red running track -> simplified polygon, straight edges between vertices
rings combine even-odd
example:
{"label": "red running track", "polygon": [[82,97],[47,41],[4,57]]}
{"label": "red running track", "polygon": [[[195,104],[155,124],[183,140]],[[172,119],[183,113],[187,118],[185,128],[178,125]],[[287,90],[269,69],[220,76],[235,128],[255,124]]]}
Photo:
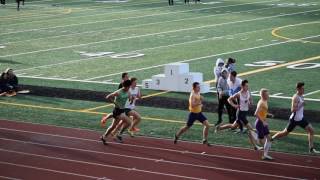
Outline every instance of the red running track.
{"label": "red running track", "polygon": [[274,161],[260,161],[262,152],[254,151],[249,149],[221,146],[217,145],[210,147],[201,144],[181,141],[175,146],[171,140],[145,137],[125,138],[125,142],[121,144],[109,140],[109,145],[105,146],[99,141],[100,134],[94,131],[28,123],[3,120],[0,120],[0,179],[95,179],[124,179],[137,180],[146,179],[150,180],[193,179],[269,179],[320,179],[320,157],[282,153],[270,152],[275,159]]}

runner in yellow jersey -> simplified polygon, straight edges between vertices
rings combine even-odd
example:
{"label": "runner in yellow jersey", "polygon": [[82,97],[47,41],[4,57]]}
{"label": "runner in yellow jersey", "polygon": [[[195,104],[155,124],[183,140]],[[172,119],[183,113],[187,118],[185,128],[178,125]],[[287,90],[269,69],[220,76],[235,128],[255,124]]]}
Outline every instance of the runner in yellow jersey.
{"label": "runner in yellow jersey", "polygon": [[193,125],[196,120],[200,121],[203,125],[204,126],[203,131],[203,138],[202,143],[208,145],[206,146],[210,146],[210,144],[208,142],[208,132],[210,127],[209,123],[207,119],[202,112],[202,108],[203,104],[202,105],[203,98],[200,94],[200,85],[198,82],[194,82],[196,83],[193,83],[193,89],[191,93],[190,92],[189,103],[189,111],[190,111],[186,125],[181,128],[174,136],[174,144],[177,144],[179,137],[184,133]]}
{"label": "runner in yellow jersey", "polygon": [[262,157],[263,160],[270,160],[274,159],[272,157],[268,155],[268,153],[271,147],[271,140],[270,133],[267,120],[267,117],[273,117],[273,115],[269,113],[268,112],[268,104],[269,94],[267,89],[261,89],[260,92],[260,99],[257,105],[256,111],[255,112],[256,120],[255,125],[258,136],[258,138],[260,142],[260,144],[264,144],[264,153]]}

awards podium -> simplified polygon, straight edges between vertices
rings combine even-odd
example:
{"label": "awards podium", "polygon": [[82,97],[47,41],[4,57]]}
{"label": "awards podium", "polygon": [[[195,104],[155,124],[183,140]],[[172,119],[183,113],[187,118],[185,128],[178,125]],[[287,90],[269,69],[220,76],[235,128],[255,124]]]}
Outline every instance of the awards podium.
{"label": "awards podium", "polygon": [[152,79],[146,79],[142,81],[142,88],[144,89],[159,90],[164,90],[178,92],[191,92],[192,88],[192,84],[195,82],[199,82],[200,83],[201,93],[205,93],[209,92],[210,88],[209,84],[203,82],[203,74],[199,72],[189,72],[189,64],[187,63],[173,63],[165,65],[164,70],[164,74],[160,74],[154,75],[153,74]]}

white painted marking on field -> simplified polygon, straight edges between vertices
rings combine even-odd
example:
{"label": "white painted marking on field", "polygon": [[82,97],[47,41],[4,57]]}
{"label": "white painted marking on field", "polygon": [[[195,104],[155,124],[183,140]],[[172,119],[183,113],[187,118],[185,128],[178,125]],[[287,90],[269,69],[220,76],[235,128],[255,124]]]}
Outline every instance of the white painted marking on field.
{"label": "white painted marking on field", "polygon": [[[225,7],[230,7],[247,5],[252,4],[256,4],[268,2],[269,1],[261,1],[263,2],[245,3],[237,4],[233,5],[219,6],[206,8],[198,9],[187,10],[179,11],[173,11],[162,13],[147,15],[131,17],[115,19],[108,20],[92,21],[94,22],[78,23],[65,25],[50,27],[41,28],[35,29],[31,29],[16,31],[9,32],[0,34],[1,35],[6,35],[10,34],[28,32],[32,31],[45,30],[58,28],[65,27],[69,27],[74,26],[91,24],[107,22],[115,21],[120,20],[137,19],[146,17],[150,17],[163,15],[172,14],[183,13],[188,12],[192,12],[209,9],[213,9]],[[134,11],[141,11],[140,9],[138,10],[131,10]],[[85,17],[91,16],[89,15],[85,15]],[[79,18],[79,16],[75,17],[72,18]],[[104,13],[107,14],[111,14],[109,13]],[[149,11],[151,9],[150,7]],[[96,16],[98,15],[93,15]],[[275,0],[277,1],[279,0]],[[20,23],[19,25],[21,25]]]}
{"label": "white painted marking on field", "polygon": [[274,94],[270,95],[272,96],[279,96],[283,94],[284,93],[276,93]]}
{"label": "white painted marking on field", "polygon": [[[117,11],[116,12],[114,11],[111,13],[107,13],[93,14],[81,16],[74,17],[66,16],[68,17],[63,17],[64,19],[84,17],[95,16],[108,14],[123,13],[127,12],[141,11],[140,9],[138,10],[133,10]],[[119,6],[105,7],[99,8],[102,6],[98,5],[96,6],[90,6],[90,8],[86,8],[85,7],[86,11],[90,10],[105,9],[103,10],[112,9]],[[120,6],[122,7],[130,6],[135,5],[148,5],[152,4],[159,3],[158,1],[154,1],[151,4],[149,0],[148,3],[133,3],[129,5]],[[38,22],[46,22],[46,20],[39,20],[37,21],[30,21],[23,23],[18,23],[6,25],[8,26],[15,25],[20,24],[18,25],[31,23]],[[36,5],[30,5],[32,2],[28,2],[29,5],[27,6],[38,6],[43,8],[44,9],[48,9],[50,8],[46,6]],[[60,15],[58,14],[59,15],[53,14],[55,15],[45,15],[47,16],[41,15],[41,17],[52,17]],[[166,6],[161,6],[163,7],[149,8],[147,10],[161,8],[166,8]],[[78,9],[82,10],[85,8],[80,8],[74,7],[71,9],[75,10],[79,10]],[[27,18],[31,17],[29,16],[26,16],[28,17],[22,17],[18,19]],[[82,2],[80,1],[67,1],[70,2]],[[56,6],[61,3],[57,3],[53,5]],[[37,15],[30,16],[32,17],[35,16],[40,16],[38,15]],[[98,8],[92,8],[94,7],[100,7]],[[61,9],[64,9],[62,6]],[[34,2],[36,1],[32,1]]]}
{"label": "white painted marking on field", "polygon": [[11,180],[21,180],[23,179],[14,178],[12,177],[0,176],[0,178]]}
{"label": "white painted marking on field", "polygon": [[270,41],[274,42],[278,42],[280,40],[275,39]]}
{"label": "white painted marking on field", "polygon": [[[42,77],[26,76],[21,76],[21,78],[28,78],[32,79],[49,80],[60,81],[73,82],[78,82],[87,83],[100,84],[115,85],[119,85],[119,83],[108,82],[98,81],[89,81],[85,80],[71,79],[58,78],[48,77]],[[140,84],[137,85],[138,87],[142,87],[142,85]]]}
{"label": "white painted marking on field", "polygon": [[[286,41],[264,45],[248,48],[227,52],[216,54],[206,56],[195,58],[178,61],[179,63],[188,62],[210,58],[218,56],[226,55],[232,53],[244,52],[245,51],[257,49],[274,46],[288,43],[293,42],[299,41],[312,38],[319,37],[320,37],[320,35],[315,35],[317,36],[312,36],[299,39],[291,39]],[[156,65],[148,67],[137,69],[131,70],[127,70],[123,72],[128,72],[128,73],[140,71],[150,69],[161,67],[165,66],[167,64],[158,64],[160,65]],[[112,73],[114,74],[104,75],[102,76],[85,79],[86,80],[92,80],[101,78],[108,77],[121,74],[123,73]]]}
{"label": "white painted marking on field", "polygon": [[258,94],[260,92],[258,91],[252,91],[251,94]]}
{"label": "white painted marking on field", "polygon": [[263,41],[263,39],[256,39],[256,41]]}
{"label": "white painted marking on field", "polygon": [[8,55],[0,56],[0,58],[11,57],[22,55],[32,54],[36,53],[54,51],[59,50],[72,48],[85,46],[103,43],[116,41],[132,39],[137,38],[152,36],[160,34],[164,34],[178,32],[192,30],[205,28],[219,26],[230,24],[234,24],[239,23],[248,22],[267,19],[278,17],[287,16],[296,15],[308,12],[313,12],[320,11],[320,9],[316,9],[318,10],[313,10],[300,12],[287,14],[281,15],[276,15],[264,17],[238,21],[222,23],[220,24],[214,24],[201,26],[197,27],[187,28],[180,29],[167,31],[163,32],[153,33],[136,36],[127,37],[116,39],[109,40],[99,41],[88,43],[73,45],[69,46],[59,47],[47,49],[40,50],[28,52],[13,54]]}
{"label": "white painted marking on field", "polygon": [[[191,179],[198,180],[202,180],[204,179],[192,177],[179,175],[175,174],[164,173],[153,171],[145,170],[141,169],[131,168],[120,166],[110,165],[92,162],[77,160],[70,159],[51,156],[29,153],[22,152],[0,148],[0,151],[12,153],[21,154],[27,156],[39,157],[43,158],[59,160],[63,161],[76,163],[79,164],[87,164],[97,166],[107,167],[111,168],[127,170],[132,170],[134,171],[148,173],[153,174],[157,174],[174,177],[179,178]],[[46,144],[28,142],[28,143],[46,147],[52,147],[73,150],[83,152],[89,152],[97,154],[111,155],[130,158],[135,159],[151,160],[154,161],[154,159],[148,158],[130,156],[111,153],[107,153],[96,151],[81,149],[65,147],[61,146],[57,146]],[[49,169],[40,168],[32,166],[22,165],[17,165],[12,163],[8,163],[0,161],[0,164],[7,164],[25,167],[30,167],[28,168],[43,170],[60,173],[64,173],[62,171],[58,171]],[[98,179],[98,177],[94,177],[66,172],[64,174],[76,175],[78,176],[96,179]],[[2,138],[0,138],[1,139],[5,139],[9,141],[11,141],[22,142],[22,141],[10,139]],[[174,164],[187,165],[189,165],[186,163],[180,163],[172,161]],[[171,162],[171,161],[165,161],[167,162]]]}
{"label": "white painted marking on field", "polygon": [[[168,160],[164,160],[161,162],[165,163],[191,167],[204,168],[208,169],[225,171],[230,172],[234,172],[246,174],[250,174],[263,176],[267,177],[280,178],[287,179],[302,180],[301,178],[297,178],[286,176],[277,175],[264,173],[260,173],[252,171],[247,171],[234,169],[224,168],[214,166],[210,166],[199,164],[195,164],[173,161]],[[4,138],[0,138],[0,139],[8,141],[18,142],[22,142],[30,144],[37,145],[45,147],[50,147],[55,148],[72,150],[82,152],[88,152],[94,154],[98,154],[109,155],[113,156],[124,157],[132,159],[137,159],[149,161],[155,161],[158,159],[151,158],[147,158],[143,157],[126,155],[113,153],[104,152],[75,148],[67,147],[63,146],[53,145],[43,143],[39,143],[28,141],[24,141],[12,139]],[[91,162],[76,160],[69,159],[65,158],[53,157],[49,156],[30,153],[28,153],[0,148],[0,151],[15,153],[24,155],[29,156],[40,157],[52,159],[57,159],[65,161],[73,162],[77,162],[83,164],[88,164],[107,167],[115,168],[119,168],[119,166],[116,166],[102,164]],[[173,174],[169,174],[151,171],[135,169],[133,166],[132,170],[141,171],[157,174],[160,174],[169,176],[185,178],[190,179],[195,179],[202,180],[204,179],[194,177],[184,176]],[[122,170],[123,169],[129,170],[128,168],[120,166]],[[206,154],[201,154],[204,155]]]}
{"label": "white painted marking on field", "polygon": [[[43,133],[39,132],[22,130],[16,129],[6,128],[0,127],[0,129],[5,130],[17,132],[23,132],[35,134],[45,135],[55,137],[59,137],[63,138],[81,140],[91,142],[99,142],[101,141],[91,139],[68,136],[67,136],[56,134]],[[19,123],[27,124],[38,125],[49,127],[53,127],[60,128],[75,130],[79,131],[83,131],[83,133],[89,132],[93,132],[95,133],[98,131],[87,129],[78,128],[72,127],[66,127],[50,124],[44,124],[33,122],[20,121]],[[188,153],[190,152],[188,150],[182,151],[173,150],[160,148],[150,147],[146,147],[137,145],[119,144],[115,142],[110,142],[110,144],[116,144],[124,146],[133,147],[139,147],[147,149],[161,150],[177,152],[184,153]],[[252,152],[255,151],[250,148],[243,147],[239,147],[227,145],[217,144],[212,145],[214,146],[235,149],[248,150]],[[141,136],[142,138],[154,140],[153,139],[163,140],[172,142],[172,140],[170,139],[158,137],[152,136],[154,137],[145,136]],[[310,155],[298,154],[293,154],[295,155],[293,156],[306,157],[319,158],[320,160],[320,157]],[[191,141],[186,141],[180,140],[185,143],[192,144],[202,144],[202,143]],[[277,152],[275,153],[280,154],[293,155],[292,153],[281,152]],[[273,162],[259,161],[268,164],[279,164],[274,162]],[[12,120],[3,120],[1,121],[6,121],[12,123],[17,123],[16,121]],[[253,160],[251,161],[257,162],[257,160]],[[320,171],[320,168],[315,168],[319,169]],[[190,153],[193,154],[191,151]],[[229,159],[231,158],[226,157]]]}
{"label": "white painted marking on field", "polygon": [[217,1],[214,1],[210,2],[200,2],[201,4],[208,5],[216,4],[223,3],[218,1]]}
{"label": "white painted marking on field", "polygon": [[249,39],[250,38],[244,38],[240,40],[245,41]]}
{"label": "white painted marking on field", "polygon": [[91,52],[93,53],[87,52],[77,52],[81,54],[79,55],[90,57],[100,57],[112,54],[114,54],[114,52]]}
{"label": "white painted marking on field", "polygon": [[3,45],[0,45],[0,49],[3,49],[7,47]]}
{"label": "white painted marking on field", "polygon": [[306,96],[307,96],[318,93],[319,91],[320,93],[320,90],[315,90],[317,91],[313,91],[306,94],[303,95]]}
{"label": "white painted marking on field", "polygon": [[[97,179],[98,177],[91,176],[79,174],[78,173],[74,173],[63,171],[54,170],[50,169],[42,168],[34,166],[25,165],[12,163],[0,161],[0,164],[3,164],[9,166],[24,167],[22,168],[33,169],[43,171],[51,172],[60,174],[64,174],[76,176],[84,178]],[[5,151],[9,152],[9,150],[1,149],[0,149],[1,151]]]}
{"label": "white painted marking on field", "polygon": [[[268,28],[266,29],[257,30],[253,31],[245,32],[229,35],[222,36],[218,37],[213,37],[205,39],[200,40],[196,40],[179,43],[169,45],[153,47],[151,48],[147,48],[131,51],[126,53],[136,52],[140,52],[142,51],[158,49],[170,47],[174,47],[175,46],[188,44],[205,41],[210,40],[216,40],[221,39],[224,37],[240,35],[254,33],[262,31],[265,31],[272,30],[272,28]],[[40,66],[28,68],[23,69],[15,70],[17,72],[29,70],[36,69],[44,68],[48,68],[54,66],[76,63],[82,61],[87,61],[101,58],[99,57],[94,57],[92,58],[80,59],[64,62],[52,64]]]}
{"label": "white painted marking on field", "polygon": [[[297,167],[310,169],[319,170],[320,168],[316,167],[299,165],[273,162],[269,162],[257,160],[243,158],[226,156],[222,155],[210,154],[204,154],[203,156],[207,157],[211,157],[222,158],[230,160],[239,160],[258,163],[267,164],[279,165],[293,167]],[[47,136],[56,137],[75,140],[79,140],[89,142],[100,142],[92,139],[69,136],[68,136],[56,134],[43,133],[39,132],[22,130],[17,129],[3,128],[0,127],[1,130],[4,130],[18,132],[34,134]],[[145,146],[129,144],[122,144],[110,142],[110,144],[116,144],[120,146],[133,147],[141,148],[145,150],[159,150],[168,152],[172,152],[185,154],[189,154],[198,156],[199,154],[198,152],[186,151],[188,150],[183,151],[179,150],[154,147],[150,146]],[[215,146],[226,147],[234,149],[245,149],[249,150],[246,148],[229,146],[221,145],[213,145]],[[143,138],[150,139],[159,139],[168,141],[168,139],[152,137],[145,137]],[[68,128],[66,129],[70,129],[82,131],[86,132],[91,130],[87,130],[75,128]],[[19,141],[21,140],[16,140],[4,138],[0,138],[1,139],[11,141]],[[301,155],[296,154],[293,156],[298,156],[309,157],[311,156]],[[53,125],[48,125],[46,126],[51,126],[61,128],[61,127]],[[189,142],[187,143],[194,144],[199,144],[194,142]],[[34,142],[27,142],[25,143],[35,144]],[[285,153],[279,152],[277,153],[284,154],[288,154],[290,153]],[[56,147],[55,145],[50,145],[48,146],[52,146]],[[29,123],[32,124],[38,124],[36,123]],[[40,144],[41,145],[40,143],[36,143],[36,144]]]}
{"label": "white painted marking on field", "polygon": [[[269,9],[274,9],[275,7],[267,8],[262,8],[251,10],[243,11],[239,11],[231,13],[217,14],[204,16],[200,16],[189,18],[180,19],[174,20],[164,21],[149,23],[135,25],[122,27],[114,28],[110,28],[106,30],[105,28],[101,30],[93,31],[89,31],[74,33],[63,35],[53,36],[42,38],[35,38],[27,40],[16,41],[6,42],[5,44],[26,42],[38,40],[56,38],[67,37],[71,36],[80,35],[86,34],[99,33],[106,31],[115,30],[125,29],[135,27],[139,27],[149,25],[153,25],[167,23],[174,22],[178,22],[186,20],[191,20],[204,18],[209,17],[219,16],[231,14],[237,14],[249,11],[255,11]],[[159,37],[164,37],[167,35],[159,34],[161,35],[155,35]],[[187,36],[190,37],[192,36]]]}
{"label": "white painted marking on field", "polygon": [[78,77],[79,76],[76,76],[68,78],[69,79],[77,79]]}

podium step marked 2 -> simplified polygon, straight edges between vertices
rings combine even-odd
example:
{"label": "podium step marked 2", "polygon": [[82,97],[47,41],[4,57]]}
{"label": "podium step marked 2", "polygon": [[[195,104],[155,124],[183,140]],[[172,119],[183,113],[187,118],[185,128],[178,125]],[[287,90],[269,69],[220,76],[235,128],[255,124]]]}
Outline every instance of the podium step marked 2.
{"label": "podium step marked 2", "polygon": [[172,63],[165,65],[164,72],[164,74],[153,75],[151,79],[146,79],[142,81],[142,88],[145,89],[160,90],[164,90],[178,92],[190,92],[192,89],[192,85],[195,81],[200,83],[201,93],[207,93],[210,91],[210,87],[209,83],[204,83],[203,80],[203,74],[199,72],[189,72],[189,64],[187,63]]}

